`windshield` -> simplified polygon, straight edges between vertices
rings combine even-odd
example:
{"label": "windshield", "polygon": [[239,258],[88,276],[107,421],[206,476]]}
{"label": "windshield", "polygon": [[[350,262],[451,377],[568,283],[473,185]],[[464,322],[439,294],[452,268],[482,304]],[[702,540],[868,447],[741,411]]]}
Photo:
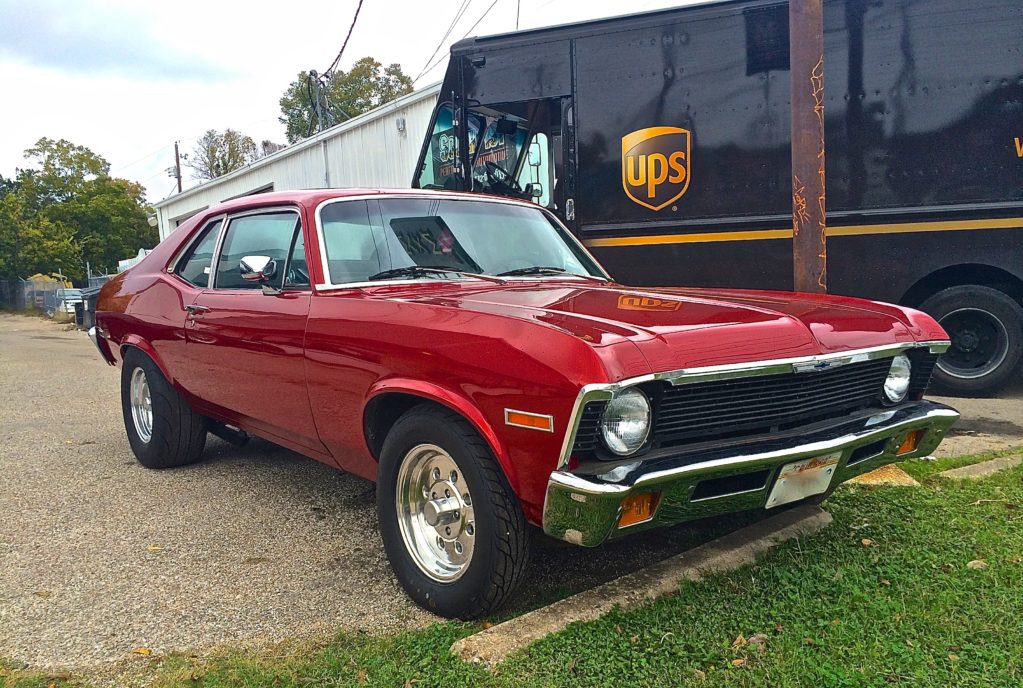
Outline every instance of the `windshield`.
{"label": "windshield", "polygon": [[[488,191],[491,186],[491,181],[487,174],[486,163],[491,163],[513,175],[525,144],[526,134],[522,120],[494,111],[470,111],[467,116],[469,157],[476,190]],[[458,190],[462,187],[458,167],[458,134],[453,124],[452,111],[449,104],[443,104],[438,107],[433,129],[417,180],[420,188]]]}
{"label": "windshield", "polygon": [[450,274],[421,274],[396,276],[392,279],[455,277],[456,271],[494,276],[537,268],[547,269],[533,274],[538,278],[576,275],[603,278],[604,274],[588,254],[573,240],[565,229],[541,210],[515,204],[486,201],[416,198],[389,198],[378,202],[380,213],[375,219],[364,201],[337,202],[323,207],[319,216],[331,284],[359,283],[388,270],[417,266],[452,270]]}

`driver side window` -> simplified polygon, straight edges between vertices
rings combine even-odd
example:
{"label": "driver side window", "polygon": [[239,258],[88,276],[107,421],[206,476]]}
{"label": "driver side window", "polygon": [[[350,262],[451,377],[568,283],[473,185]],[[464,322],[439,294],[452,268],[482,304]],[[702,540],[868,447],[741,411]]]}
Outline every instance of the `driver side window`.
{"label": "driver side window", "polygon": [[292,211],[279,211],[242,216],[230,219],[217,264],[214,289],[261,289],[260,283],[243,280],[239,268],[242,259],[247,256],[267,256],[276,263],[276,274],[268,285],[278,289],[283,286],[289,253],[294,243],[295,233],[301,230],[298,214]]}

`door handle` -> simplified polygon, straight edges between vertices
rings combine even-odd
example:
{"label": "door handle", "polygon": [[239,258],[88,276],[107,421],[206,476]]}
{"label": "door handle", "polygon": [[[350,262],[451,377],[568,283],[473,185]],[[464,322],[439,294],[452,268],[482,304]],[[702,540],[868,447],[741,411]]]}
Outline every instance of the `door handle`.
{"label": "door handle", "polygon": [[191,315],[196,315],[208,312],[212,309],[210,307],[194,304],[189,304],[184,307],[187,312]]}

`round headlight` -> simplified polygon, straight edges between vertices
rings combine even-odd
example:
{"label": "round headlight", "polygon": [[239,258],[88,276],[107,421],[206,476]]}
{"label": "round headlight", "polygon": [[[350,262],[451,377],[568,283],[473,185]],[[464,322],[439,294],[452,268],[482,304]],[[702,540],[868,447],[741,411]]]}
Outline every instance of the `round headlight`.
{"label": "round headlight", "polygon": [[887,400],[892,403],[898,403],[906,399],[910,385],[911,369],[911,363],[909,358],[905,354],[901,354],[893,358],[887,379],[884,385],[884,393]]}
{"label": "round headlight", "polygon": [[609,402],[602,416],[600,428],[604,444],[612,452],[621,456],[631,455],[640,449],[646,441],[651,426],[651,409],[649,400],[643,392],[635,388],[631,388],[617,394]]}

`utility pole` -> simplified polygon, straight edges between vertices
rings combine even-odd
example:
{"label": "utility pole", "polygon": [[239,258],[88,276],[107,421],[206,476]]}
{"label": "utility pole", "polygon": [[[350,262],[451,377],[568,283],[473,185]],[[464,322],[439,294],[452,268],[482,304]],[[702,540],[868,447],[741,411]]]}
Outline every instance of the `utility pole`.
{"label": "utility pole", "polygon": [[789,0],[791,90],[793,242],[794,287],[796,291],[822,293],[827,292],[826,249],[826,182],[824,116],[824,65],[822,0]]}
{"label": "utility pole", "polygon": [[174,145],[175,157],[174,175],[177,182],[177,191],[180,195],[182,191],[182,179],[180,158],[179,149],[179,142],[175,141]]}
{"label": "utility pole", "polygon": [[516,7],[516,22],[515,27],[516,31],[519,31],[521,0],[517,0]]}

